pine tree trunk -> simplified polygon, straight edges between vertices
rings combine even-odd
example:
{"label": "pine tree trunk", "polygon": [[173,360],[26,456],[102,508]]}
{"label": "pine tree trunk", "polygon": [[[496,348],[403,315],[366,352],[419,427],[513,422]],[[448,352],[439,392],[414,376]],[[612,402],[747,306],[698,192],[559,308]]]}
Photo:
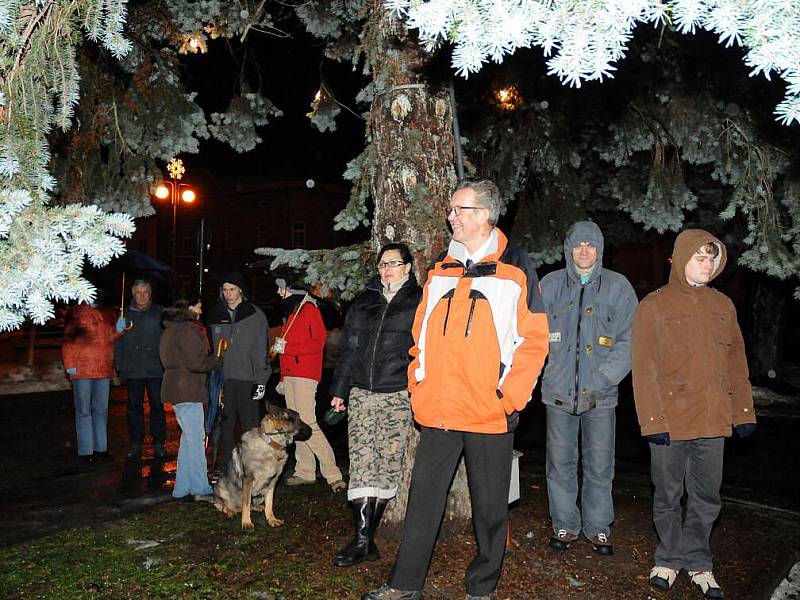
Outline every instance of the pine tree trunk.
{"label": "pine tree trunk", "polygon": [[[425,57],[420,47],[410,39],[403,25],[384,10],[382,0],[372,0],[370,21],[365,34],[367,59],[371,69],[375,92],[367,127],[367,135],[372,144],[371,153],[374,169],[372,193],[375,202],[371,242],[377,250],[383,243],[405,241],[414,252],[417,277],[422,283],[428,265],[439,255],[449,241],[443,210],[447,205],[455,183],[452,108],[447,90],[430,88],[419,76]],[[396,498],[388,505],[383,521],[382,533],[397,533],[404,520],[412,468],[419,435],[412,426],[405,456],[403,477]],[[462,464],[453,483],[448,501],[443,528],[451,529],[468,526],[471,513],[466,477]]]}

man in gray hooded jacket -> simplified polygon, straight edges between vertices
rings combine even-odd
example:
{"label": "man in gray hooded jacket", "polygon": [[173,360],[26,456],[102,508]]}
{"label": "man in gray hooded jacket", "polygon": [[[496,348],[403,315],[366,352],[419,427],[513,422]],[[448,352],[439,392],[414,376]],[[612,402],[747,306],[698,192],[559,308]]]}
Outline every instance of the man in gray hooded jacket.
{"label": "man in gray hooded jacket", "polygon": [[[565,267],[542,278],[542,293],[550,331],[549,356],[542,382],[542,397],[547,413],[546,474],[553,531],[549,544],[552,549],[562,551],[569,548],[582,532],[597,554],[608,555],[613,554],[610,527],[614,519],[612,488],[614,472],[615,412],[618,396],[618,385],[631,369],[631,338],[632,320],[638,304],[634,289],[623,275],[602,267],[604,243],[602,232],[594,222],[580,221],[571,226],[564,243]],[[577,504],[578,482],[579,435],[581,439],[583,481],[580,508]]]}

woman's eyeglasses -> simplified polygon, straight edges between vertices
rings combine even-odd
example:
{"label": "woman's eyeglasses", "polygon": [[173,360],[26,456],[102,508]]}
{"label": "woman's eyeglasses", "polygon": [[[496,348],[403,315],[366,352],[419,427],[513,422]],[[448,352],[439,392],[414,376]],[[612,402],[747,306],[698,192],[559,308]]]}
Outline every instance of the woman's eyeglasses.
{"label": "woman's eyeglasses", "polygon": [[388,267],[394,268],[406,264],[401,260],[392,260],[390,261],[384,261],[377,264],[377,269],[384,269]]}

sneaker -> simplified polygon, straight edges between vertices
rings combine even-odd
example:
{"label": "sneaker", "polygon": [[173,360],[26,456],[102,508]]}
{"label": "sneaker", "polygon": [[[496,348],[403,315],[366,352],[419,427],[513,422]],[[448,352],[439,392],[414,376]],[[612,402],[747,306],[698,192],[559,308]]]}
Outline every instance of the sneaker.
{"label": "sneaker", "polygon": [[668,591],[672,586],[677,576],[677,571],[667,567],[659,566],[654,566],[649,573],[649,585],[655,589],[662,591]]}
{"label": "sneaker", "polygon": [[157,458],[164,458],[166,455],[166,451],[163,444],[154,444],[153,447],[154,457]]}
{"label": "sneaker", "polygon": [[140,458],[142,450],[141,445],[137,444],[131,444],[126,452],[126,459],[136,459]]}
{"label": "sneaker", "polygon": [[548,544],[551,549],[558,551],[565,551],[570,547],[571,543],[578,539],[578,534],[571,533],[564,529],[560,529],[555,535],[551,537]]}
{"label": "sneaker", "polygon": [[387,585],[384,585],[377,589],[362,595],[361,600],[420,600],[422,597],[422,591],[409,591],[394,589]]}
{"label": "sneaker", "polygon": [[310,480],[306,479],[293,475],[286,478],[286,484],[290,486],[309,485],[316,483],[316,479]]}
{"label": "sneaker", "polygon": [[691,582],[699,586],[704,595],[705,598],[712,599],[721,599],[725,597],[721,589],[717,583],[711,571],[690,571],[688,572]]}
{"label": "sneaker", "polygon": [[592,546],[593,551],[599,555],[608,556],[613,555],[613,548],[609,535],[605,533],[600,533],[596,535],[588,538]]}
{"label": "sneaker", "polygon": [[332,492],[337,493],[343,491],[347,489],[347,484],[342,480],[340,479],[330,483],[330,485]]}
{"label": "sneaker", "polygon": [[216,484],[223,475],[223,470],[221,469],[214,469],[209,479],[209,481],[212,486]]}
{"label": "sneaker", "polygon": [[493,591],[492,593],[488,595],[476,596],[468,594],[465,596],[466,600],[496,600],[497,596]]}

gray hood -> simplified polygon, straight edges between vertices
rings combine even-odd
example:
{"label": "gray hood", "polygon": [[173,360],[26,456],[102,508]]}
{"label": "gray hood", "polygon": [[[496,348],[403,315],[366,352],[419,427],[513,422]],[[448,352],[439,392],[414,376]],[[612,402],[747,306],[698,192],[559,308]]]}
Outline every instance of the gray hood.
{"label": "gray hood", "polygon": [[564,254],[567,273],[571,279],[578,281],[579,277],[575,269],[575,265],[572,256],[572,249],[582,242],[587,242],[593,245],[597,250],[597,261],[589,277],[589,281],[594,280],[599,275],[602,265],[603,260],[604,240],[603,235],[598,225],[590,221],[580,221],[573,224],[570,228],[564,242]]}

